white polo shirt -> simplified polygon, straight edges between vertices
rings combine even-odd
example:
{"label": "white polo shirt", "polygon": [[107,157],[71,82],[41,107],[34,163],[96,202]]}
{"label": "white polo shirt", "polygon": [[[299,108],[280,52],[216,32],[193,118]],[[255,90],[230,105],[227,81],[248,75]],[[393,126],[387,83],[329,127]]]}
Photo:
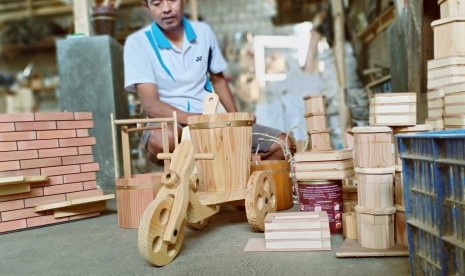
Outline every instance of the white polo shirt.
{"label": "white polo shirt", "polygon": [[185,35],[182,49],[172,44],[165,36],[156,23],[150,25],[129,36],[126,41],[124,48],[124,60],[125,86],[128,91],[136,92],[135,84],[144,83],[152,83],[157,85],[160,100],[186,112],[203,113],[203,97],[207,91],[211,92],[211,84],[207,77],[207,71],[214,74],[219,73],[226,69],[227,65],[221,53],[215,36],[212,30],[207,24],[200,22],[190,22],[184,17],[182,21]]}

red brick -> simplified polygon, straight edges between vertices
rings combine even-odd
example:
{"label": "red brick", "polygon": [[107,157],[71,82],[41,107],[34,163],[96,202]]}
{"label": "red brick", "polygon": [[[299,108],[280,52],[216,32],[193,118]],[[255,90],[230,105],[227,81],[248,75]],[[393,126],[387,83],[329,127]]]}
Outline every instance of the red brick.
{"label": "red brick", "polygon": [[36,138],[36,132],[34,131],[26,131],[24,132],[4,132],[0,133],[0,142],[16,141],[35,140]]}
{"label": "red brick", "polygon": [[13,123],[0,123],[0,132],[10,132],[15,131],[15,124]]}
{"label": "red brick", "polygon": [[81,164],[81,172],[94,172],[99,170],[99,163],[91,163],[87,164]]}
{"label": "red brick", "polygon": [[64,183],[83,182],[84,181],[92,181],[96,180],[96,173],[94,172],[86,172],[88,173],[84,173],[65,175],[63,176],[64,180]]}
{"label": "red brick", "polygon": [[38,158],[38,151],[36,150],[28,150],[24,151],[16,151],[2,152],[0,155],[0,161],[6,161],[21,160]]}
{"label": "red brick", "polygon": [[13,210],[21,209],[25,208],[24,200],[20,199],[22,200],[17,200],[1,202],[0,205],[0,212],[8,211]]}
{"label": "red brick", "polygon": [[76,129],[76,133],[77,137],[89,137],[89,134],[88,129]]}
{"label": "red brick", "polygon": [[20,163],[21,169],[36,168],[41,168],[54,166],[58,166],[62,165],[61,158],[59,157],[55,157],[53,158],[43,158],[39,159],[21,160]]}
{"label": "red brick", "polygon": [[70,221],[74,220],[83,219],[87,218],[96,217],[100,215],[100,212],[91,212],[93,213],[79,214],[81,215],[70,216],[69,219]]}
{"label": "red brick", "polygon": [[76,137],[76,131],[74,130],[54,130],[50,131],[38,131],[37,134],[37,139],[47,139],[66,138],[72,138]]}
{"label": "red brick", "polygon": [[0,114],[0,122],[10,122],[29,121],[34,121],[34,114],[32,113],[13,113],[9,114]]}
{"label": "red brick", "polygon": [[35,113],[35,121],[50,121],[69,120],[74,120],[74,113],[70,112],[49,112],[45,113]]}
{"label": "red brick", "polygon": [[24,141],[19,141],[18,144],[18,149],[21,150],[37,149],[56,148],[58,147],[58,140],[56,139],[52,139],[54,140],[44,140]]}
{"label": "red brick", "polygon": [[26,193],[17,194],[2,196],[0,196],[0,202],[3,202],[13,200],[30,198],[35,197],[43,196],[43,190],[40,186],[40,188],[31,188],[31,191]]}
{"label": "red brick", "polygon": [[40,169],[28,169],[26,170],[20,170],[10,171],[0,172],[0,177],[20,176],[35,176],[40,175]]}
{"label": "red brick", "polygon": [[87,146],[94,145],[96,142],[95,137],[87,137],[83,138],[79,138],[63,139],[59,139],[59,141],[60,147],[64,147],[83,146]]}
{"label": "red brick", "polygon": [[0,171],[5,171],[18,170],[20,169],[19,162],[20,161],[6,161],[4,162],[0,162]]}
{"label": "red brick", "polygon": [[17,143],[15,142],[0,142],[0,152],[8,151],[12,151],[17,150]]}
{"label": "red brick", "polygon": [[66,201],[66,196],[63,194],[58,194],[60,195],[55,195],[45,196],[33,198],[25,199],[25,206],[26,208],[30,207],[34,207],[42,205]]}
{"label": "red brick", "polygon": [[66,195],[66,199],[69,200],[77,199],[103,195],[103,190],[99,189],[94,189],[92,190],[88,190],[79,192],[67,193]]}
{"label": "red brick", "polygon": [[74,115],[75,120],[92,120],[92,112],[75,112]]}
{"label": "red brick", "polygon": [[68,217],[59,218],[55,218],[54,215],[46,215],[48,216],[43,216],[32,218],[27,219],[27,226],[30,227],[42,226],[45,225],[59,223],[68,221]]}
{"label": "red brick", "polygon": [[63,165],[80,164],[90,163],[93,162],[93,156],[91,155],[77,155],[79,156],[74,156],[62,157],[62,159]]}
{"label": "red brick", "polygon": [[39,152],[38,154],[39,158],[52,157],[67,156],[78,155],[78,152],[77,147],[68,147],[70,148],[66,148],[46,149],[42,149],[37,152]]}
{"label": "red brick", "polygon": [[53,130],[57,128],[56,122],[54,121],[44,121],[42,122],[17,122],[15,123],[15,127],[16,131],[20,131],[37,130]]}
{"label": "red brick", "polygon": [[44,195],[49,195],[62,194],[72,192],[82,191],[83,190],[83,186],[81,182],[78,183],[64,184],[45,187],[44,188]]}
{"label": "red brick", "polygon": [[55,176],[49,177],[49,184],[52,185],[57,185],[62,184],[64,183],[63,178],[63,176],[61,175],[57,175],[59,176]]}
{"label": "red brick", "polygon": [[78,129],[89,128],[93,128],[93,121],[91,120],[84,120],[80,121],[63,121],[57,122],[57,128],[60,129]]}
{"label": "red brick", "polygon": [[35,212],[35,208],[24,208],[26,209],[14,210],[15,211],[2,212],[1,215],[2,221],[6,221],[17,220],[26,218],[30,218],[38,216],[40,216],[40,214]]}
{"label": "red brick", "polygon": [[23,220],[18,220],[14,221],[4,222],[0,223],[0,233],[2,233],[17,230],[27,228],[27,224],[25,219],[21,219]]}
{"label": "red brick", "polygon": [[87,182],[83,182],[84,191],[85,190],[89,190],[96,189],[97,187],[97,182],[95,181],[85,181]]}
{"label": "red brick", "polygon": [[79,173],[80,171],[80,165],[70,165],[68,166],[62,166],[52,167],[42,168],[41,170],[41,174],[44,175],[52,176],[59,175],[72,174]]}
{"label": "red brick", "polygon": [[92,147],[90,146],[81,146],[83,147],[78,147],[79,155],[90,154],[92,154]]}

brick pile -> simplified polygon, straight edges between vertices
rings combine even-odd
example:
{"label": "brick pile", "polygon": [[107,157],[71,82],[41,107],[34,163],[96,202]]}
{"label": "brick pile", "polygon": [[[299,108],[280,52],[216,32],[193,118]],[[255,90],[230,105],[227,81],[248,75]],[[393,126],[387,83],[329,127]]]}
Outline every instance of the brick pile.
{"label": "brick pile", "polygon": [[93,161],[92,148],[96,141],[94,137],[90,137],[88,130],[93,127],[92,112],[61,112],[57,113],[38,113],[0,114],[0,177],[45,175],[50,178],[44,182],[31,184],[31,192],[0,196],[0,233],[21,229],[75,220],[88,217],[97,216],[101,213],[97,212],[55,219],[52,211],[35,212],[35,207],[46,204],[61,202],[74,199],[103,195],[103,191],[97,186],[96,173],[99,169],[99,164]]}

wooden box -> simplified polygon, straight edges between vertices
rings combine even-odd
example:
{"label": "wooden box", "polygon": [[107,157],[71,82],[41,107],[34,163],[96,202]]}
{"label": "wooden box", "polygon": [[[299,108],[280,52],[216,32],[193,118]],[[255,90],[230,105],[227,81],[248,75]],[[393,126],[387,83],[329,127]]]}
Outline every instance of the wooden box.
{"label": "wooden box", "polygon": [[392,142],[392,129],[388,127],[356,127],[352,129],[354,136],[354,149],[353,153],[354,159],[354,166],[361,168],[382,168],[394,166],[394,156]]}
{"label": "wooden box", "polygon": [[312,115],[321,114],[325,114],[326,112],[326,99],[324,95],[315,95],[311,96],[308,96],[304,97],[305,106],[305,110],[306,114]]}
{"label": "wooden box", "polygon": [[359,245],[366,248],[377,249],[388,249],[394,245],[394,215],[373,215],[369,214],[357,213],[357,238]]}
{"label": "wooden box", "polygon": [[441,18],[445,18],[457,16],[465,16],[465,1],[463,0],[438,0],[438,4],[440,7],[440,16]]}
{"label": "wooden box", "polygon": [[313,151],[325,151],[332,150],[330,135],[330,131],[328,130],[325,130],[321,131],[316,131],[310,132],[308,133],[310,137],[310,150]]}
{"label": "wooden box", "polygon": [[410,103],[388,104],[374,104],[369,106],[369,112],[370,114],[379,115],[391,114],[402,113],[416,113],[416,104],[417,103],[414,102]]}
{"label": "wooden box", "polygon": [[152,173],[146,174],[133,175],[130,179],[122,178],[116,179],[117,212],[118,216],[118,225],[122,228],[138,228],[139,226],[140,220],[146,208],[150,202],[154,200],[158,191],[154,186],[160,182],[162,173]]}
{"label": "wooden box", "polygon": [[326,116],[327,115],[322,114],[320,115],[306,115],[306,119],[307,129],[309,132],[322,131],[327,129]]}
{"label": "wooden box", "polygon": [[358,205],[370,209],[376,209],[381,208],[390,207],[394,206],[394,184],[393,186],[394,179],[392,173],[382,174],[368,174],[356,173],[356,178],[358,182]]}
{"label": "wooden box", "polygon": [[465,16],[454,17],[444,18],[439,20],[433,21],[431,25],[432,25],[434,33],[434,55],[435,59],[445,57],[465,55]]}

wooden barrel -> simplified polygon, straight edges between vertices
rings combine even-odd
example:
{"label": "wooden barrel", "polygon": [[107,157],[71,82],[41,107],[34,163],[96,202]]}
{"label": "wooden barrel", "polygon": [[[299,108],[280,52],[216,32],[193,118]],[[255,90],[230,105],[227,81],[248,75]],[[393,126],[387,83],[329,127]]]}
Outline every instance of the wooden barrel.
{"label": "wooden barrel", "polygon": [[354,166],[361,168],[384,168],[394,166],[394,155],[392,141],[392,129],[388,127],[356,127],[352,129],[354,136]]}
{"label": "wooden barrel", "polygon": [[224,113],[220,114],[209,114],[189,117],[188,122],[190,130],[192,142],[196,153],[213,153],[215,156],[214,160],[197,160],[197,166],[199,177],[199,182],[197,190],[201,192],[225,192],[245,190],[250,174],[251,146],[252,142],[252,125],[253,115],[249,113]]}
{"label": "wooden barrel", "polygon": [[288,209],[293,207],[293,201],[291,180],[289,176],[289,163],[284,160],[266,160],[264,161],[252,161],[250,170],[250,174],[256,171],[269,171],[273,177],[275,184],[275,192],[277,203],[277,210],[279,211]]}
{"label": "wooden barrel", "polygon": [[154,188],[154,185],[160,182],[162,173],[154,173],[134,175],[130,179],[122,178],[116,179],[117,210],[119,228],[129,228],[134,229],[139,227],[140,220],[146,208],[150,202],[154,200],[157,194],[158,190]]}
{"label": "wooden barrel", "polygon": [[371,174],[357,173],[356,176],[358,183],[358,205],[362,206],[369,209],[375,209],[389,207],[394,207],[394,177],[392,173],[382,174]]}
{"label": "wooden barrel", "polygon": [[360,246],[368,248],[377,249],[388,249],[394,245],[394,215],[374,215],[361,213],[357,213],[357,239]]}

